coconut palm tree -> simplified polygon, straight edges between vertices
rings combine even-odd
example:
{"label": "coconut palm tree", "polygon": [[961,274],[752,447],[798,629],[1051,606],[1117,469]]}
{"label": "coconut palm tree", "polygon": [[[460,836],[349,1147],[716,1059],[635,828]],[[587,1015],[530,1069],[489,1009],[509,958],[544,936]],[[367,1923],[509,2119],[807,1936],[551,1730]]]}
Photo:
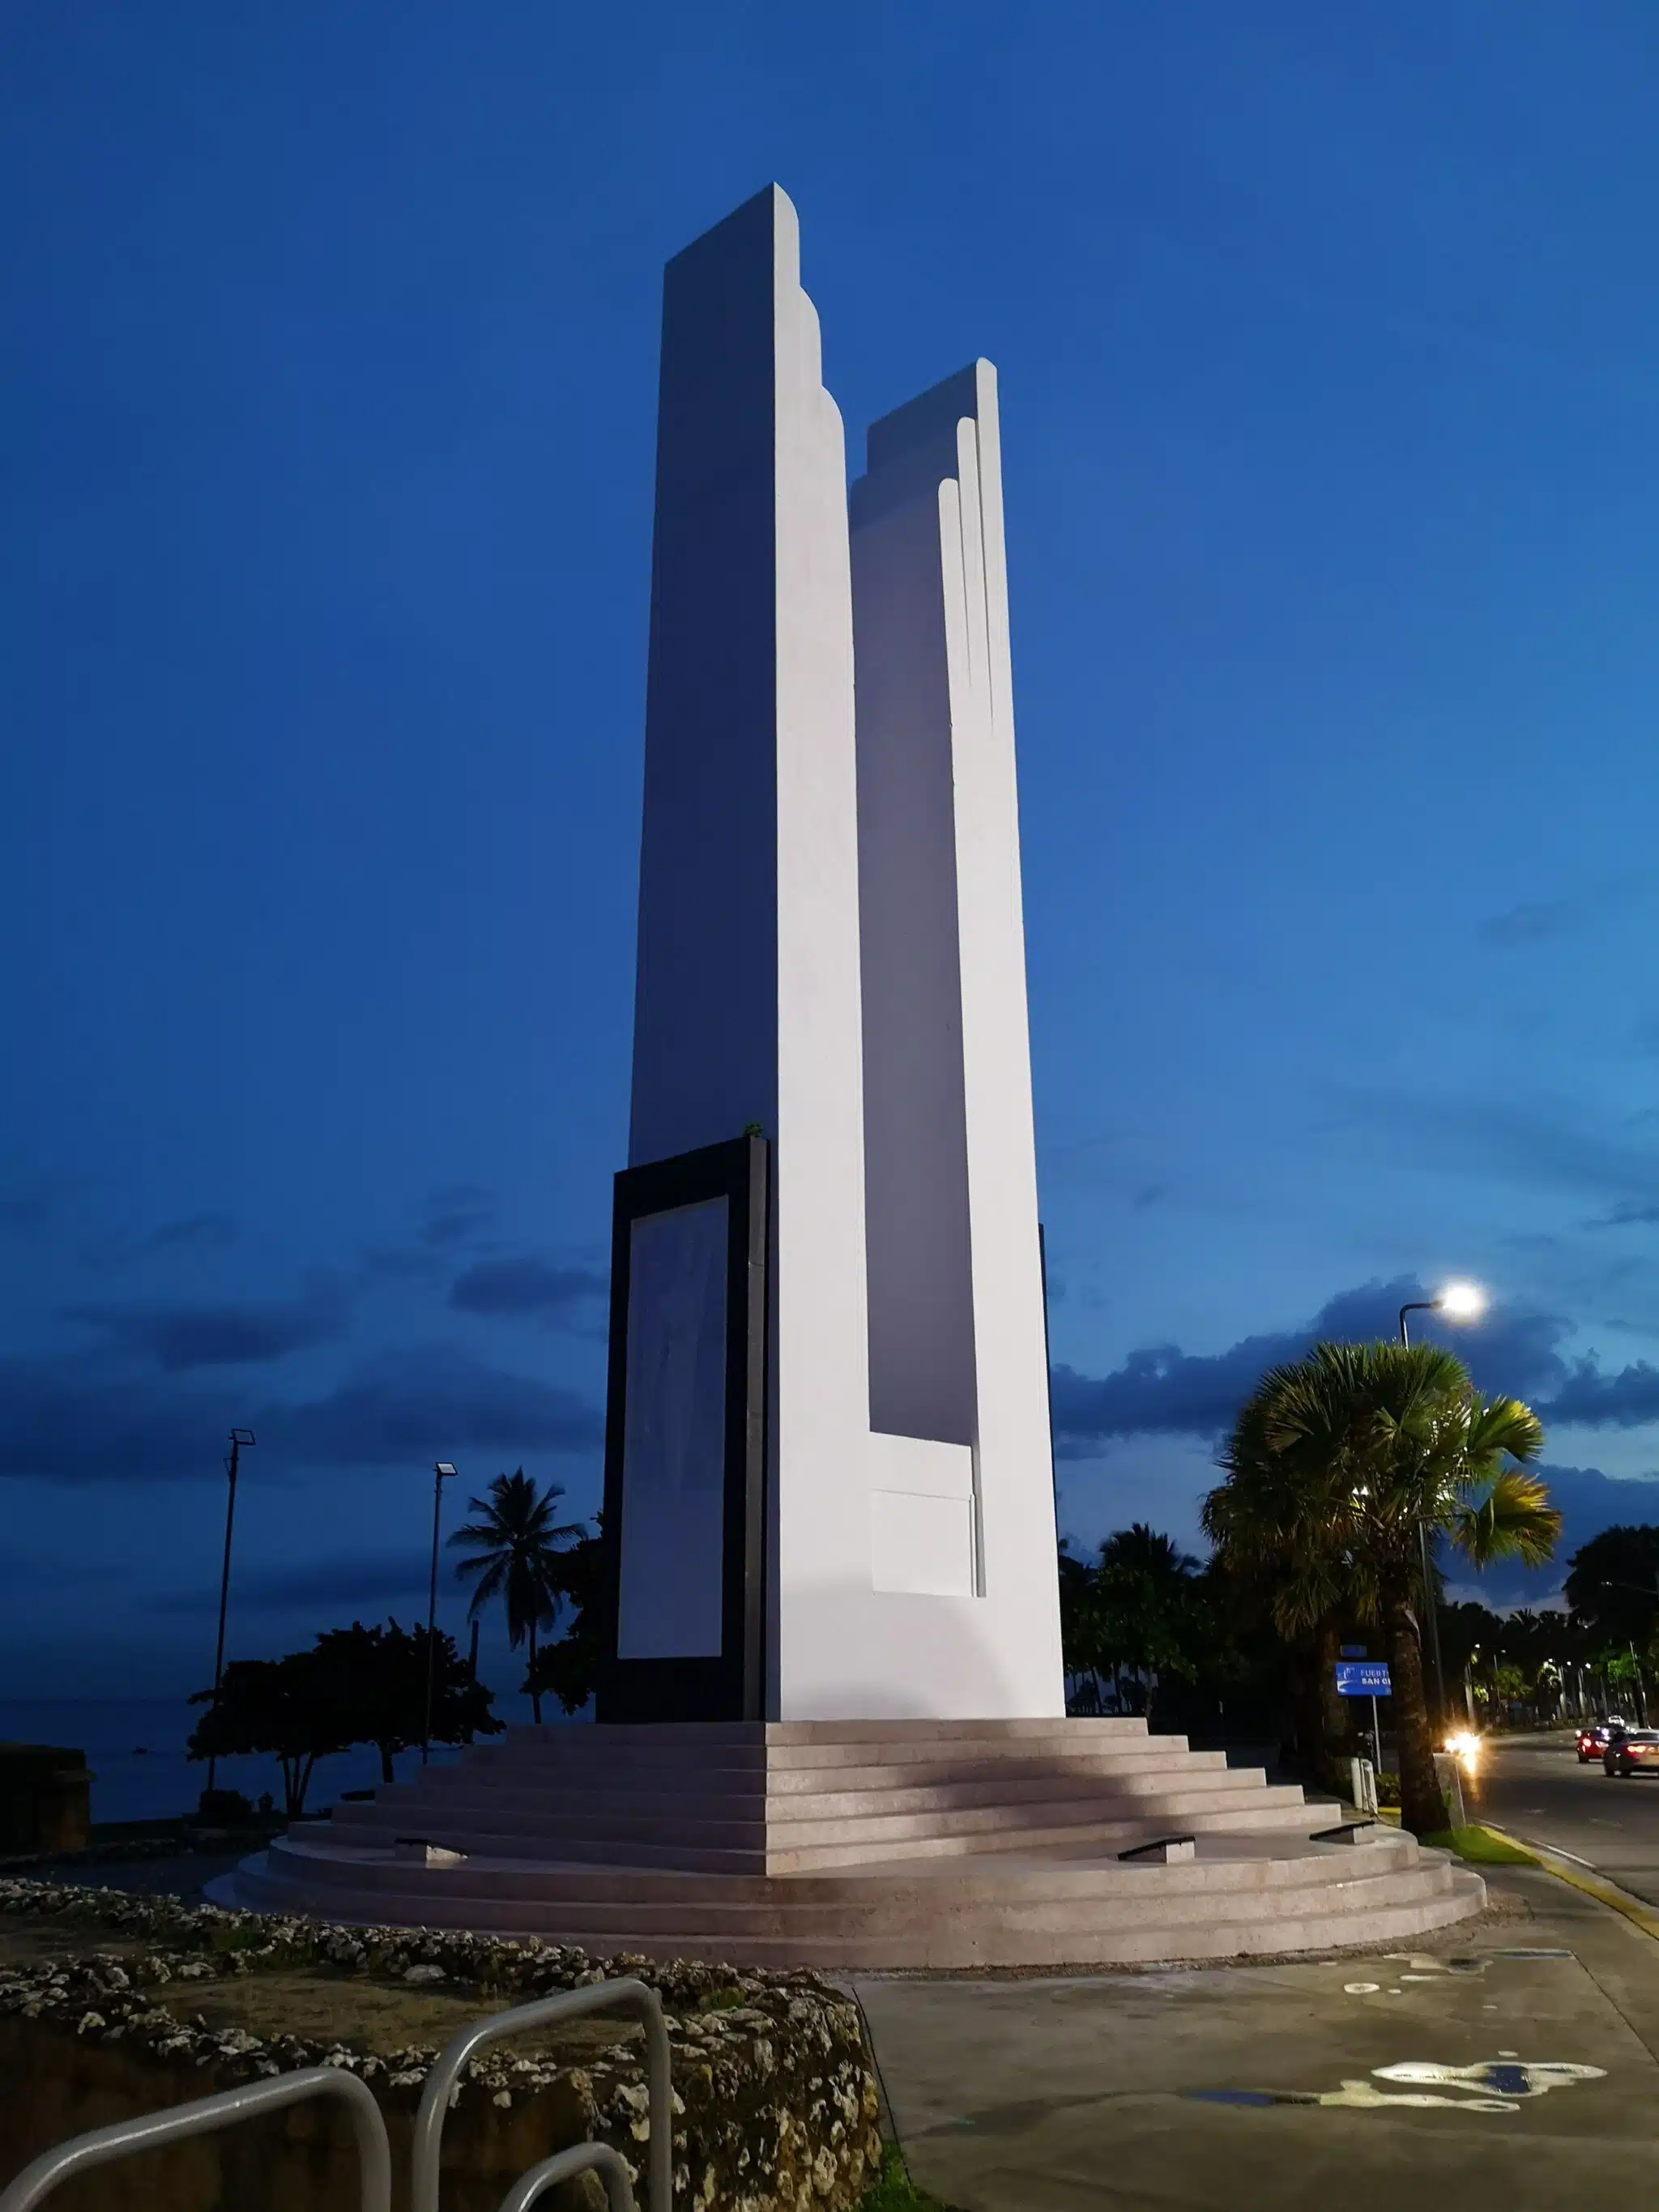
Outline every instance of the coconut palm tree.
{"label": "coconut palm tree", "polygon": [[1347,1738],[1346,1716],[1336,1691],[1334,1669],[1346,1622],[1358,1613],[1351,1565],[1315,1491],[1271,1451],[1265,1433],[1267,1377],[1242,1410],[1221,1461],[1229,1480],[1206,1498],[1200,1520],[1219,1563],[1266,1612],[1280,1638],[1298,1648],[1297,1688],[1305,1748],[1318,1745],[1329,1755]]}
{"label": "coconut palm tree", "polygon": [[1095,1646],[1100,1662],[1109,1668],[1121,1704],[1124,1668],[1138,1678],[1144,1714],[1151,1723],[1158,1684],[1176,1677],[1194,1679],[1210,1627],[1197,1580],[1198,1561],[1182,1552],[1173,1540],[1138,1522],[1104,1540],[1092,1578],[1091,1613]]}
{"label": "coconut palm tree", "polygon": [[501,1474],[490,1483],[487,1498],[472,1497],[468,1504],[478,1518],[453,1533],[447,1543],[473,1554],[457,1564],[458,1577],[476,1579],[469,1607],[469,1618],[476,1620],[498,1597],[504,1604],[510,1644],[515,1650],[528,1638],[529,1678],[535,1722],[541,1723],[541,1694],[536,1670],[537,1632],[554,1627],[564,1597],[562,1553],[588,1534],[585,1522],[554,1523],[555,1502],[564,1494],[562,1486],[551,1482],[543,1492],[520,1467],[513,1475]]}
{"label": "coconut palm tree", "polygon": [[1433,1746],[1425,1694],[1419,1626],[1436,1593],[1422,1589],[1419,1523],[1444,1536],[1476,1567],[1508,1556],[1537,1565],[1551,1556],[1562,1524],[1542,1482],[1523,1470],[1542,1449],[1542,1426],[1530,1409],[1510,1397],[1481,1397],[1455,1356],[1433,1345],[1378,1343],[1318,1345],[1307,1358],[1269,1370],[1240,1413],[1221,1457],[1226,1480],[1206,1500],[1203,1525],[1220,1553],[1271,1580],[1276,1626],[1286,1634],[1324,1625],[1344,1613],[1382,1626],[1388,1644],[1400,1747],[1403,1825],[1421,1835],[1444,1828],[1446,1817],[1433,1771]]}

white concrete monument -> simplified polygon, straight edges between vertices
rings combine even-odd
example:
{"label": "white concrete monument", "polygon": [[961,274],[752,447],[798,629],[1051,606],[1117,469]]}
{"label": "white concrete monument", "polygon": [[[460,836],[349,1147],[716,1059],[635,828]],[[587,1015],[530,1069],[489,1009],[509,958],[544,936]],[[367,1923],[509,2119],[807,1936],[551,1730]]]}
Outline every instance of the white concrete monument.
{"label": "white concrete monument", "polygon": [[[746,204],[670,263],[665,292],[629,1171],[619,1177],[606,1510],[617,1577],[617,1661],[600,1711],[613,1718],[1035,1717],[1064,1711],[1027,1025],[995,373],[981,362],[873,425],[848,526],[842,423],[822,380],[817,313],[799,284],[796,213],[775,186]],[[737,1295],[754,1267],[765,1269],[764,1300]]]}
{"label": "white concrete monument", "polygon": [[1399,1835],[1338,1833],[1300,1792],[1127,1718],[1064,1716],[1031,1118],[995,377],[978,362],[874,424],[848,518],[842,424],[821,380],[816,313],[799,286],[794,210],[769,189],[670,263],[665,292],[630,1163],[617,1179],[605,1519],[613,1623],[596,1725],[518,1729],[296,1829],[213,1887],[218,1901],[343,1917],[533,1933],[595,1952],[872,1969],[1205,1959],[1416,1938],[1477,1909],[1481,1882]]}

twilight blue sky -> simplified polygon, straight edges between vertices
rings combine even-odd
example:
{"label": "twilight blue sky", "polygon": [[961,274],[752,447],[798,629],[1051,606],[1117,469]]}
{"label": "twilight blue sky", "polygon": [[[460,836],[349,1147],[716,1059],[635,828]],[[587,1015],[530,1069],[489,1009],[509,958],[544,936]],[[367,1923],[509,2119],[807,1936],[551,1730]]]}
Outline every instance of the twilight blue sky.
{"label": "twilight blue sky", "polygon": [[1659,400],[1659,24],[1646,0],[1577,11],[1520,0],[1336,9],[1308,4],[702,6],[80,4],[15,0],[0,23],[0,683],[5,1071],[0,1101],[0,1667],[13,1694],[195,1687],[210,1669],[225,1428],[251,1423],[232,1650],[276,1650],[328,1621],[420,1607],[432,1457],[453,1455],[475,1486],[519,1463],[595,1501],[608,1178],[623,1156],[659,275],[667,255],[774,176],[791,191],[848,433],[980,351],[1002,375],[1040,1169],[1051,1263],[1063,1523],[1085,1539],[1139,1516],[1192,1539],[1214,1435],[1262,1363],[1324,1328],[1385,1328],[1406,1285],[1473,1273],[1498,1300],[1468,1349],[1480,1379],[1539,1402],[1573,1534],[1659,1511],[1659,986],[1655,981]]}

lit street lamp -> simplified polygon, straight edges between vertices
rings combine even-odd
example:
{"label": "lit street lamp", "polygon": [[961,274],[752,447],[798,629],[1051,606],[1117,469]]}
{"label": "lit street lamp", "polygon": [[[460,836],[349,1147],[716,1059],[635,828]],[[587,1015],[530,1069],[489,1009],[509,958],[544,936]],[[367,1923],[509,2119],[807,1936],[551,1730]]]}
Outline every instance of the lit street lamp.
{"label": "lit street lamp", "polygon": [[[255,1445],[254,1433],[245,1428],[233,1428],[229,1437],[231,1450],[225,1462],[228,1480],[228,1506],[223,1552],[212,1711],[216,1715],[222,1681],[234,1509],[240,1449]],[[207,1793],[210,1795],[215,1788],[216,1754],[210,1753]]]}
{"label": "lit street lamp", "polygon": [[431,1733],[435,1666],[435,1607],[439,1555],[441,1490],[442,1480],[457,1475],[457,1468],[451,1462],[435,1462],[434,1467],[434,1498],[428,1621],[428,1657],[424,1734],[422,1742],[422,1765],[428,1763]]}
{"label": "lit street lamp", "polygon": [[[1473,1283],[1455,1282],[1447,1285],[1437,1297],[1429,1300],[1409,1302],[1399,1309],[1398,1322],[1401,1346],[1409,1345],[1407,1316],[1413,1310],[1441,1311],[1452,1319],[1474,1321],[1484,1312],[1487,1303],[1486,1293]],[[1432,1576],[1426,1519],[1419,1519],[1419,1531],[1424,1595],[1424,1610],[1429,1626],[1429,1644],[1434,1679],[1436,1711],[1441,1726],[1444,1725],[1445,1694],[1437,1615],[1437,1601]]]}

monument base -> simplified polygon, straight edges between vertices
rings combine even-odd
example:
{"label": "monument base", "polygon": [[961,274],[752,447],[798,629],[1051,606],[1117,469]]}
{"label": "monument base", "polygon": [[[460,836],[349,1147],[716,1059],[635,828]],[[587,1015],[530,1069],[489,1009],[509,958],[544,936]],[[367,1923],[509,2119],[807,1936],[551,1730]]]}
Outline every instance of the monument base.
{"label": "monument base", "polygon": [[[984,1722],[900,1721],[523,1729],[290,1832],[209,1890],[217,1903],[369,1924],[423,1925],[537,1936],[603,1955],[695,1956],[773,1967],[949,1968],[1229,1959],[1413,1938],[1480,1909],[1481,1881],[1390,1828],[1346,1849],[1313,1839],[1332,1810],[1176,1737],[1152,1736],[1138,1719],[1068,1719]],[[397,1838],[415,1833],[457,1856],[449,1865],[400,1855]],[[1145,1846],[1189,1838],[1194,1855],[1148,1852]]]}

